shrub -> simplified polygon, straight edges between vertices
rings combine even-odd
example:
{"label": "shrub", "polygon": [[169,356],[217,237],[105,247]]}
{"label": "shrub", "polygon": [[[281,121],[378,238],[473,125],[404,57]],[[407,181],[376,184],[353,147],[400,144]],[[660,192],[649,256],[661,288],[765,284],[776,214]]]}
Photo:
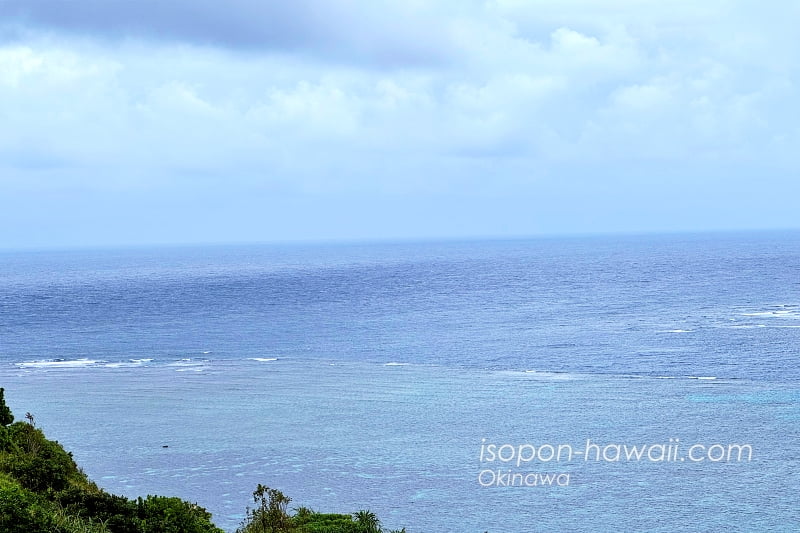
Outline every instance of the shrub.
{"label": "shrub", "polygon": [[67,513],[101,522],[105,524],[108,530],[114,533],[139,533],[138,504],[124,497],[111,494],[99,490],[93,491],[88,491],[82,488],[72,486],[58,494],[57,499],[58,503]]}
{"label": "shrub", "polygon": [[139,498],[137,506],[140,523],[139,532],[144,533],[225,533],[211,523],[211,514],[201,507],[195,504],[191,504],[176,497],[149,496],[145,499]]}
{"label": "shrub", "polygon": [[0,478],[0,531],[7,533],[53,533],[57,530],[54,523],[54,517],[48,505],[35,494],[23,488],[15,482]]}
{"label": "shrub", "polygon": [[82,477],[71,455],[64,450],[57,442],[47,440],[40,430],[27,423],[17,422],[6,428],[7,434],[8,447],[13,450],[3,456],[0,468],[17,479],[24,488],[36,492],[49,490],[57,492],[64,489],[71,477],[78,478]]}

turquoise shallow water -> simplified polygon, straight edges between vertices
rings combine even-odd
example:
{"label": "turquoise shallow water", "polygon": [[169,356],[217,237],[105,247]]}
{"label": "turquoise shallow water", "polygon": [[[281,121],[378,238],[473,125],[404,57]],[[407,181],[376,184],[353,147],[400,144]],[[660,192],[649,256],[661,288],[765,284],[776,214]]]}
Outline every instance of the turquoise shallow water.
{"label": "turquoise shallow water", "polygon": [[[746,236],[712,236],[333,247],[264,247],[15,254],[0,255],[0,381],[18,418],[30,410],[47,433],[69,447],[90,476],[110,491],[129,495],[176,494],[210,508],[220,526],[234,530],[257,482],[280,488],[298,504],[326,511],[374,510],[390,528],[405,526],[411,531],[793,531],[798,529],[800,387],[796,362],[800,317],[800,240],[795,234]],[[662,461],[534,460],[521,464],[481,461],[481,444],[569,445],[582,452],[588,441],[602,445],[662,445],[675,454]],[[481,486],[497,473],[569,475],[568,486]],[[689,461],[689,446],[749,445],[751,461]]]}
{"label": "turquoise shallow water", "polygon": [[[791,385],[724,380],[554,374],[350,363],[278,361],[205,362],[202,371],[175,372],[175,367],[151,365],[138,368],[92,368],[26,371],[8,381],[13,407],[34,406],[39,423],[71,449],[90,475],[111,491],[132,495],[149,493],[178,494],[209,507],[223,526],[235,527],[256,483],[280,487],[298,503],[324,510],[371,508],[391,526],[405,525],[412,531],[536,531],[546,529],[589,531],[720,531],[791,531],[799,519],[795,495],[800,482],[797,451],[798,387]],[[568,444],[580,450],[588,439],[598,444],[664,444],[672,438],[687,444],[746,443],[753,447],[752,461],[687,463],[676,460],[629,462],[571,460],[499,464],[480,463],[481,439],[497,444]],[[478,477],[483,470],[570,474],[569,486],[483,487]]]}

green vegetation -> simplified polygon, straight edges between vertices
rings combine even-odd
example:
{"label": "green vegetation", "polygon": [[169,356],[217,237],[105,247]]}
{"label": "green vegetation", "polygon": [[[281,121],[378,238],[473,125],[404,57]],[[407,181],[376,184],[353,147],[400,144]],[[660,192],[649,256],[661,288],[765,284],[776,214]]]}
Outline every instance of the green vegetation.
{"label": "green vegetation", "polygon": [[0,531],[8,533],[224,533],[210,521],[211,515],[202,508],[179,499],[154,496],[132,500],[107,493],[91,482],[75,463],[71,455],[57,442],[48,440],[37,426],[31,413],[26,414],[26,422],[13,422],[14,418],[4,401],[4,390],[0,387]]}
{"label": "green vegetation", "polygon": [[[253,497],[256,507],[252,509],[248,508],[247,516],[236,533],[384,533],[379,521],[374,513],[364,510],[351,514],[318,513],[304,507],[296,509],[293,516],[286,511],[291,499],[278,490],[267,487],[259,484],[253,493]],[[389,531],[388,533],[405,533],[405,529]]]}
{"label": "green vegetation", "polygon": [[[26,421],[14,422],[14,416],[4,401],[4,389],[0,387],[0,531],[4,533],[225,533],[211,522],[211,515],[203,508],[175,497],[149,496],[135,500],[107,493],[89,480],[59,443],[46,439],[30,413],[25,414]],[[247,515],[237,533],[384,533],[375,514],[368,511],[360,511],[351,515],[318,513],[302,507],[290,514],[287,510],[290,499],[277,490],[259,484],[253,495],[255,507],[247,510]],[[406,533],[404,529],[387,533]]]}

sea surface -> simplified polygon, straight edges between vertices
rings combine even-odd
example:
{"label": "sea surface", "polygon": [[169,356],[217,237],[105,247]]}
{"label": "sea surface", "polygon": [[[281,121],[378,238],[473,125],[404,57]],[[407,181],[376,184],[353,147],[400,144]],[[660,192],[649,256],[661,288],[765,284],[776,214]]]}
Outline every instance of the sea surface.
{"label": "sea surface", "polygon": [[[210,509],[217,524],[231,532],[238,526],[258,482],[282,490],[297,505],[327,512],[374,511],[388,529],[405,527],[409,533],[576,531],[800,531],[800,232],[778,232],[426,243],[230,246],[0,253],[0,383],[18,420],[32,412],[38,426],[68,449],[90,477],[110,492],[129,496],[176,495]],[[640,459],[626,457],[632,446],[646,450]]]}

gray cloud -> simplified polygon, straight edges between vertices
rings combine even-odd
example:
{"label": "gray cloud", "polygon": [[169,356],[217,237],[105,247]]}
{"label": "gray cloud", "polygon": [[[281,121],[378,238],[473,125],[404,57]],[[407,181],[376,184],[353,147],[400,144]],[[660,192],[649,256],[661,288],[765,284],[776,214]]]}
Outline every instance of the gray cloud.
{"label": "gray cloud", "polygon": [[[508,220],[508,231],[672,230],[693,227],[792,227],[798,175],[798,38],[789,18],[750,4],[712,3],[609,0],[601,6],[594,0],[475,0],[265,1],[111,0],[0,0],[0,227],[40,226],[42,232],[15,232],[16,244],[60,242],[49,233],[77,211],[71,204],[89,194],[99,207],[91,227],[106,228],[113,211],[138,213],[137,197],[186,207],[162,219],[167,232],[141,236],[143,240],[241,239],[338,238],[504,233],[503,224],[484,230],[469,217],[480,210],[485,220]],[[377,221],[398,197],[416,202],[383,227],[365,219],[343,226],[336,217],[371,205]],[[231,206],[216,234],[184,224],[200,211],[219,212],[221,202]],[[85,227],[72,227],[76,243],[108,241]],[[452,197],[472,203],[463,216],[438,199]],[[238,202],[252,202],[253,218],[239,218]],[[519,220],[506,219],[508,205],[518,205]],[[135,226],[120,222],[119,233],[137,234]],[[703,198],[719,198],[720,210],[702,203]],[[412,212],[435,213],[435,221],[408,215]],[[497,201],[494,210],[484,210],[487,197]]]}
{"label": "gray cloud", "polygon": [[0,24],[0,35],[13,36],[21,28],[46,30],[107,39],[141,38],[169,42],[181,42],[246,50],[298,53],[345,62],[369,63],[377,66],[394,67],[440,64],[447,59],[449,46],[445,32],[430,9],[416,10],[382,2],[363,3],[346,0],[327,2],[308,0],[294,0],[290,2],[266,2],[258,0],[231,0],[224,2],[213,0],[83,0],[79,2],[59,0],[0,0],[0,20],[6,19],[5,29]]}

